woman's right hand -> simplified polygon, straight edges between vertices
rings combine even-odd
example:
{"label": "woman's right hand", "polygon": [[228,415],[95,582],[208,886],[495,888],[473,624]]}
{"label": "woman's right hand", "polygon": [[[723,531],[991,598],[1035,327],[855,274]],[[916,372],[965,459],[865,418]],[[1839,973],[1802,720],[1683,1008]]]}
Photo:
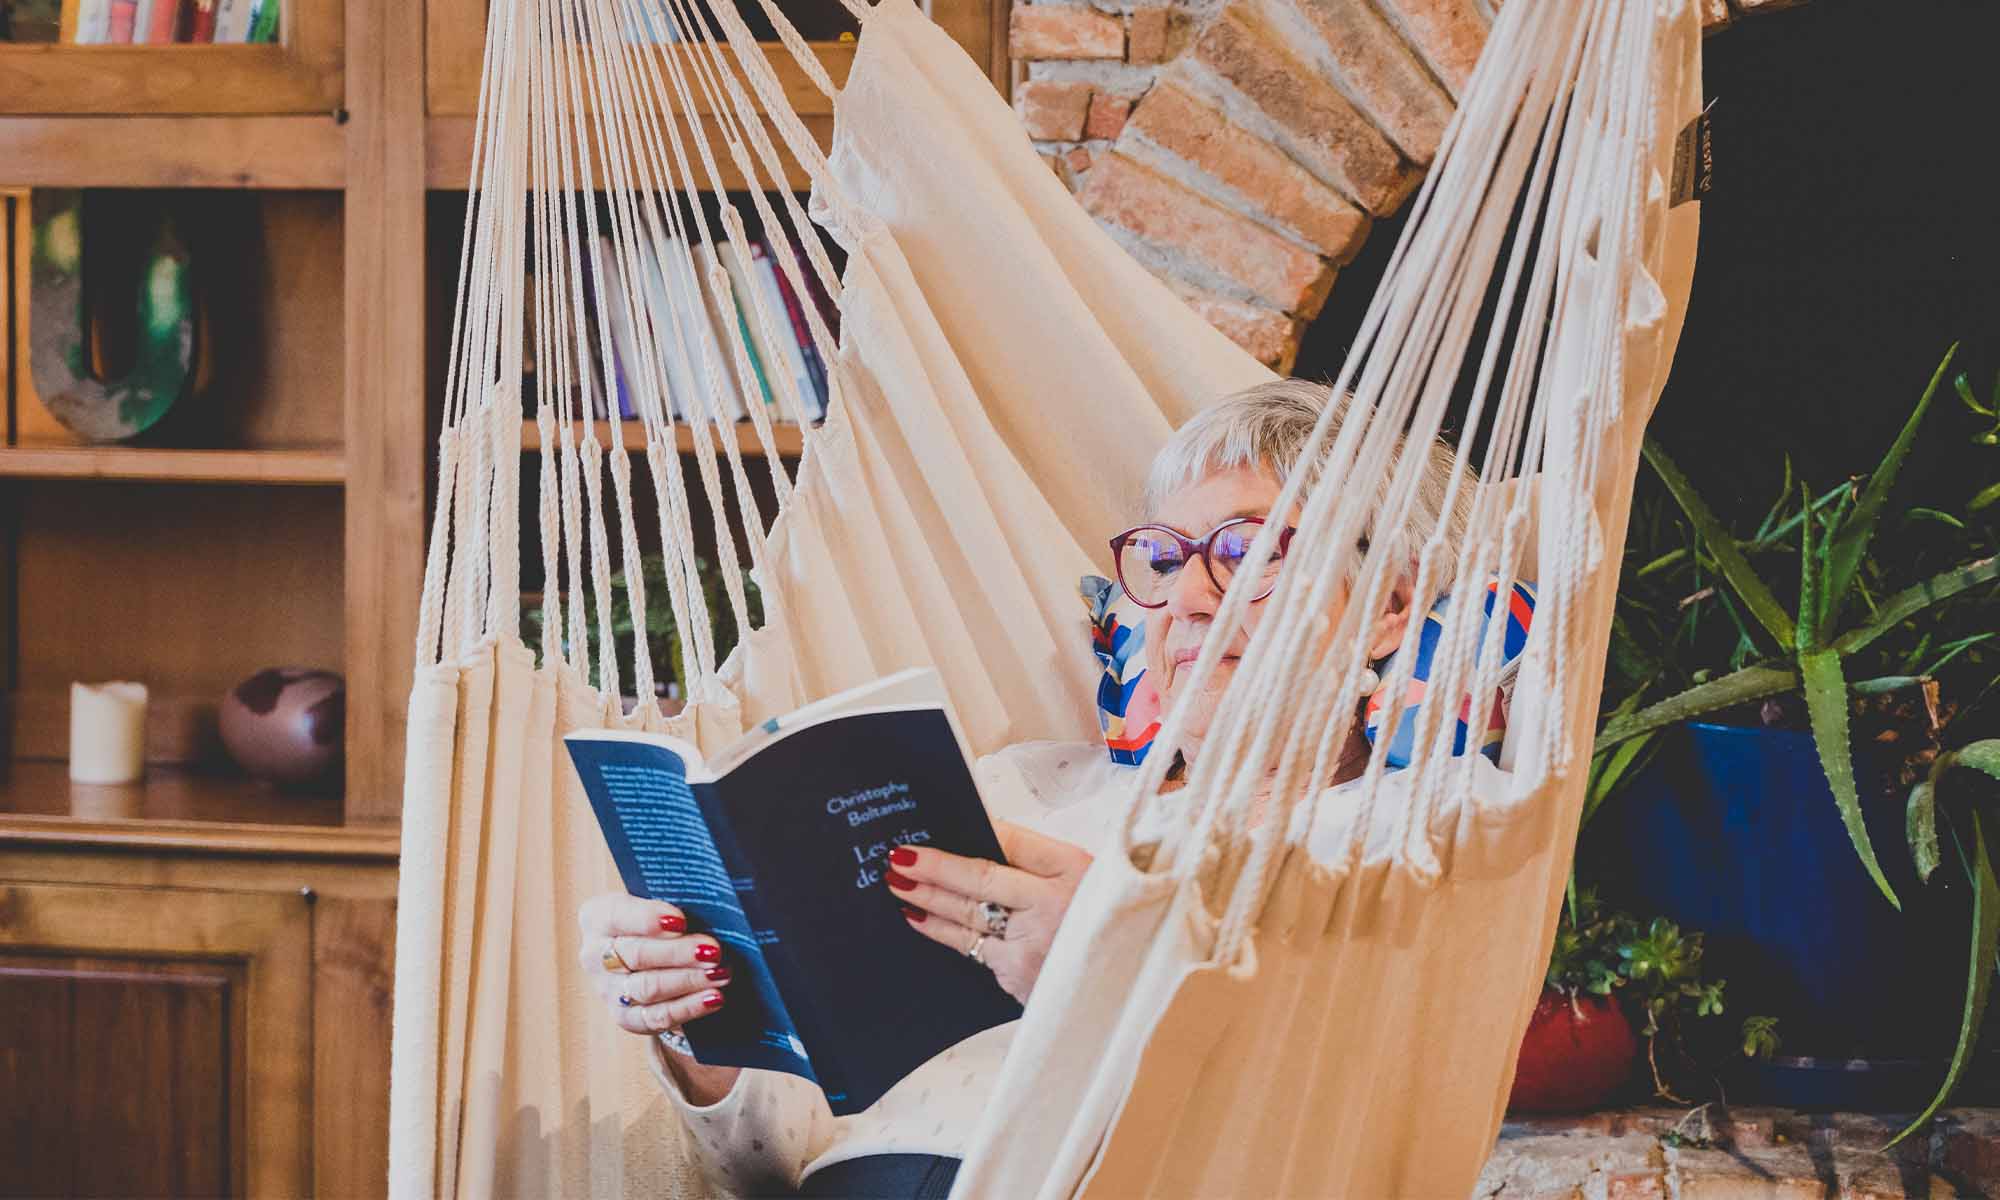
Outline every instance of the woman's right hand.
{"label": "woman's right hand", "polygon": [[[620,893],[603,894],[586,901],[577,914],[581,931],[580,964],[607,1003],[614,1024],[628,1032],[649,1037],[675,1029],[721,1008],[731,972],[714,937],[688,933],[685,915],[672,905]],[[703,1066],[676,1052],[667,1057],[690,1102],[710,1104],[728,1093],[738,1073],[736,1068]]]}

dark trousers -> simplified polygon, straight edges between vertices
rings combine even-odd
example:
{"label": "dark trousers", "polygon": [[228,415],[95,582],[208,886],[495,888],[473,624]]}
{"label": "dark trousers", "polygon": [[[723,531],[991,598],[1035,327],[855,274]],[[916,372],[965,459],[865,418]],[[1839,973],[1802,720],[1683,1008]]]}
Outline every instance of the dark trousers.
{"label": "dark trousers", "polygon": [[881,1154],[863,1156],[829,1165],[807,1176],[796,1195],[816,1200],[946,1200],[961,1160],[954,1158],[920,1154]]}

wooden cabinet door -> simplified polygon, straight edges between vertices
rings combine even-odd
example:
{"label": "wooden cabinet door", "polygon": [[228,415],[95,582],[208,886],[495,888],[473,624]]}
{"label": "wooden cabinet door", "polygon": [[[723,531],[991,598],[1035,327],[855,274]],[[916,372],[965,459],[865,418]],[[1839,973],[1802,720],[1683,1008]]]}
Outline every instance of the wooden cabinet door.
{"label": "wooden cabinet door", "polygon": [[0,885],[0,1195],[303,1196],[312,1191],[312,906],[304,895],[28,883]]}

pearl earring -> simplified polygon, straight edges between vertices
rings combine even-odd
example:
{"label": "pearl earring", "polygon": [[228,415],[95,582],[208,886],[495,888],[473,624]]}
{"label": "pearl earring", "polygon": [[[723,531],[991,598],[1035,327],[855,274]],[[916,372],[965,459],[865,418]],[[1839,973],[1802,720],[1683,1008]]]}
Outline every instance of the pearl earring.
{"label": "pearl earring", "polygon": [[1365,697],[1373,694],[1381,685],[1380,675],[1371,667],[1364,668],[1360,675],[1360,695]]}

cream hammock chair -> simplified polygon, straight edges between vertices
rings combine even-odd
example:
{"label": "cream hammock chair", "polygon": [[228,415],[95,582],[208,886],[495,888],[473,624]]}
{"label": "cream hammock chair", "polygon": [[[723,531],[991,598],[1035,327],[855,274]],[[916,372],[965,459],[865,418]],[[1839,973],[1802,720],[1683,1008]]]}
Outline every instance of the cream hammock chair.
{"label": "cream hammock chair", "polygon": [[[637,1040],[614,1030],[577,969],[576,907],[617,878],[558,740],[569,729],[625,721],[721,745],[766,716],[910,665],[935,665],[977,752],[1032,738],[1095,739],[1095,674],[1075,591],[1169,430],[1209,400],[1271,377],[1126,256],[1049,173],[983,75],[908,0],[846,1],[864,28],[850,77],[837,93],[771,0],[759,1],[812,83],[837,100],[832,152],[819,152],[732,4],[687,0],[501,0],[493,7],[410,722],[396,980],[391,1178],[395,1195],[691,1195],[695,1186]],[[1317,433],[1333,481],[1310,496],[1284,572],[1185,790],[1156,796],[1169,755],[1156,750],[1122,797],[1124,836],[1099,850],[1046,967],[954,1195],[1466,1195],[1493,1141],[1553,927],[1580,805],[1640,434],[1669,367],[1692,267],[1697,205],[1670,205],[1675,137],[1699,106],[1699,36],[1693,0],[1516,1],[1505,7],[1338,384],[1357,395],[1350,420]],[[1474,502],[1455,577],[1505,582],[1530,571],[1540,593],[1499,772],[1478,754],[1454,756],[1447,705],[1420,707],[1411,767],[1386,771],[1386,730],[1362,781],[1330,796],[1316,787],[1360,700],[1359,625],[1403,568],[1357,550],[1361,529],[1409,531],[1422,593],[1454,551],[1410,517],[1421,455],[1395,456],[1395,436],[1434,437],[1455,387],[1472,394],[1460,459],[1486,482],[1453,476]],[[749,243],[734,206],[715,219],[671,201],[674,188],[724,189],[720,153],[747,185],[774,246],[779,269],[801,297],[810,274],[839,302],[839,339],[804,305],[834,396],[794,478],[781,467],[765,412],[749,405],[764,463],[745,462],[719,396],[756,393],[743,335],[625,295],[644,455],[602,450],[584,421],[585,289],[654,255],[726,305],[732,284],[712,247]],[[602,654],[591,687],[588,624],[609,648],[614,569],[643,611],[637,511],[656,511],[691,702],[682,716],[620,715],[622,663]],[[531,320],[537,364],[538,550],[547,587],[541,663],[519,639],[522,409],[514,365]],[[746,554],[760,583],[764,622],[718,663],[692,555],[699,519],[726,563]],[[1454,605],[1427,686],[1490,710],[1500,628]],[[847,253],[841,276],[782,181],[788,156],[813,180],[812,217]],[[710,35],[663,55],[623,35],[666,22]],[[714,145],[657,114],[700,107],[722,130]],[[706,515],[692,505],[675,436],[690,435]],[[628,690],[653,694],[643,629]],[[774,371],[782,411],[804,421],[807,401]],[[745,591],[730,580],[727,619],[749,629]],[[752,494],[761,473],[778,501],[768,523]],[[1245,608],[1239,589],[1216,619],[1228,630]],[[1356,599],[1330,622],[1342,580]],[[749,321],[783,320],[751,297]]]}

